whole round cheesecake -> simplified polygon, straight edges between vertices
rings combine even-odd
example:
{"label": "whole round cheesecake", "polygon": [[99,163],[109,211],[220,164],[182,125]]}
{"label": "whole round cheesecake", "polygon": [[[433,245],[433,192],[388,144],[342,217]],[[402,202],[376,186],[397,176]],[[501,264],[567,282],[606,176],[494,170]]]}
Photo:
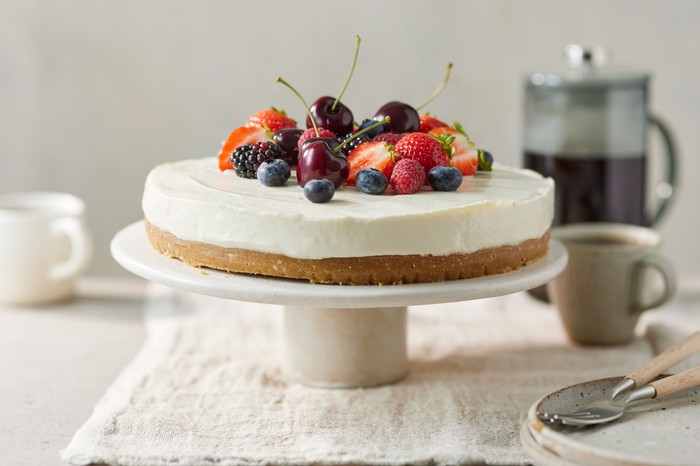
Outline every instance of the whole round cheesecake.
{"label": "whole round cheesecake", "polygon": [[266,187],[254,179],[239,178],[231,171],[219,172],[214,158],[203,158],[158,165],[147,176],[142,203],[149,240],[156,250],[194,266],[202,266],[227,271],[307,280],[311,282],[364,285],[428,282],[468,278],[508,272],[546,256],[553,211],[554,182],[533,172],[495,164],[492,172],[480,172],[465,178],[457,192],[443,192],[426,189],[413,195],[367,195],[350,186],[339,189],[332,201],[324,204],[309,203],[299,186],[291,181],[280,187]]}

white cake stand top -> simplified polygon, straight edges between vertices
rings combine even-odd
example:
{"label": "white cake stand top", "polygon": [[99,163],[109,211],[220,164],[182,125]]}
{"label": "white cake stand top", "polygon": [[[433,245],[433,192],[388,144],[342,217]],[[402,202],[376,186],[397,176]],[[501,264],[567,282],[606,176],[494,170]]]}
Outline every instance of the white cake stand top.
{"label": "white cake stand top", "polygon": [[431,283],[379,286],[349,286],[314,284],[303,281],[222,272],[204,268],[194,268],[178,260],[167,257],[155,251],[148,242],[143,220],[126,227],[115,236],[111,244],[112,255],[125,269],[148,280],[176,288],[212,296],[251,302],[299,306],[334,308],[356,308],[389,307],[453,302],[499,296],[530,289],[548,282],[563,270],[567,262],[566,250],[561,243],[555,240],[550,240],[548,255],[534,264],[506,274],[470,279]]}

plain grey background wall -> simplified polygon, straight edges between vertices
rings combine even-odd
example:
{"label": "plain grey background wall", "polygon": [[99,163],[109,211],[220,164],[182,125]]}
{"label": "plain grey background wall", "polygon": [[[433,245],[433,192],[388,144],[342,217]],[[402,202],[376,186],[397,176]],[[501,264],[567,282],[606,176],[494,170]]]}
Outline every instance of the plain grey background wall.
{"label": "plain grey background wall", "polygon": [[[363,38],[356,74],[343,100],[360,120],[391,99],[417,104],[434,89],[449,61],[455,64],[448,89],[426,110],[448,121],[460,120],[480,146],[489,148],[500,162],[521,166],[523,74],[561,67],[561,51],[565,43],[604,44],[613,50],[615,63],[635,65],[652,73],[651,108],[673,128],[683,163],[678,200],[659,229],[665,236],[665,251],[677,265],[683,282],[700,281],[699,213],[700,165],[700,2],[651,0],[575,1],[542,0],[424,1],[280,1],[254,2],[216,1],[0,0],[0,191],[29,190],[60,190],[74,193],[86,199],[97,252],[90,273],[103,275],[124,273],[109,255],[108,242],[117,230],[141,217],[140,198],[144,178],[151,167],[167,161],[215,155],[223,139],[252,113],[272,105],[283,108],[300,122],[305,114],[293,95],[273,80],[278,74],[294,84],[307,99],[337,94],[351,61],[355,34]],[[652,157],[660,144],[651,137]]]}

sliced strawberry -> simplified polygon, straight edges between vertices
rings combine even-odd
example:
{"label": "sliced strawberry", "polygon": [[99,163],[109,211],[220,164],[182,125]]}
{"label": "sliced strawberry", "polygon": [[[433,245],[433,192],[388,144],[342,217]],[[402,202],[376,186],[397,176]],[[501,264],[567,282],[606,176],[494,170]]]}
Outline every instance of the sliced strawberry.
{"label": "sliced strawberry", "polygon": [[380,141],[364,143],[355,148],[348,156],[348,162],[350,166],[350,173],[346,181],[347,184],[354,185],[356,176],[359,171],[365,168],[374,168],[380,171],[390,178],[394,165],[394,152],[392,146]]}
{"label": "sliced strawberry", "polygon": [[455,123],[456,129],[448,127],[442,127],[436,128],[429,133],[439,137],[445,134],[453,135],[454,139],[451,144],[453,151],[450,161],[450,165],[459,169],[464,176],[471,176],[477,171],[478,165],[478,150],[475,145],[470,139],[459,123]]}
{"label": "sliced strawberry", "polygon": [[285,112],[272,107],[272,108],[258,112],[251,116],[245,126],[252,127],[264,128],[273,133],[286,128],[296,128],[296,121],[287,116]]}
{"label": "sliced strawberry", "polygon": [[236,148],[246,144],[267,141],[271,141],[271,135],[264,128],[256,127],[248,127],[244,126],[236,129],[230,134],[228,138],[223,144],[218,156],[218,162],[220,171],[233,170],[233,166],[230,160],[230,155]]}
{"label": "sliced strawberry", "polygon": [[448,127],[448,124],[438,119],[431,115],[426,113],[420,117],[420,127],[419,132],[428,133],[432,131],[433,129],[441,127]]}

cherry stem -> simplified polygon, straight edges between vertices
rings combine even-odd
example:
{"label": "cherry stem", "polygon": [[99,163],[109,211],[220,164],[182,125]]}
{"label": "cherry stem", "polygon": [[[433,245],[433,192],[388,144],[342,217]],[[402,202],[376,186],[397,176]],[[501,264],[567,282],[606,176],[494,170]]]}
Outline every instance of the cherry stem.
{"label": "cherry stem", "polygon": [[275,81],[284,85],[294,92],[301,101],[306,111],[309,116],[317,137],[320,137],[320,134],[318,128],[309,108],[308,104],[298,91],[288,83],[279,76],[277,76]]}
{"label": "cherry stem", "polygon": [[337,154],[344,145],[370,130],[379,126],[383,124],[389,123],[391,119],[389,116],[385,116],[382,120],[376,122],[371,125],[364,128],[358,131],[338,145],[338,146],[331,150],[332,154]]}
{"label": "cherry stem", "polygon": [[445,75],[443,80],[439,86],[435,90],[425,101],[415,108],[417,112],[418,111],[433,101],[443,90],[448,82],[453,64],[452,63],[448,63]]}
{"label": "cherry stem", "polygon": [[356,43],[355,48],[354,57],[350,71],[342,88],[338,96],[331,106],[330,111],[335,113],[337,106],[349,83],[354,71],[358,56],[360,44],[361,40],[359,34],[356,37]]}

